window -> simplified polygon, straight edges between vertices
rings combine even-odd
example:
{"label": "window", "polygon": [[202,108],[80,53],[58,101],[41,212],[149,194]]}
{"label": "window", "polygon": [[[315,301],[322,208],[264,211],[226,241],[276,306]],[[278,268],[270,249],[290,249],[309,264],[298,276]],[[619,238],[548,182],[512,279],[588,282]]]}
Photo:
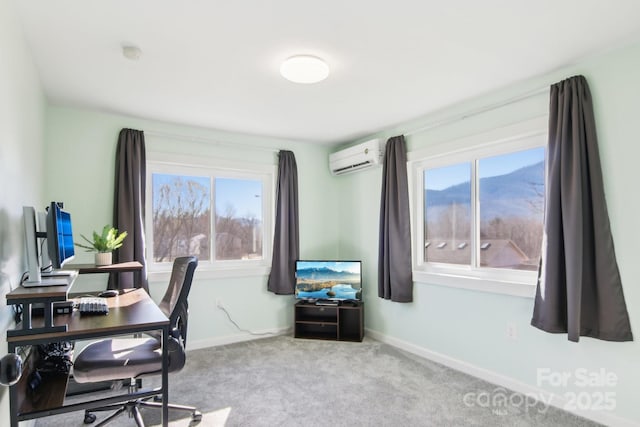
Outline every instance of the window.
{"label": "window", "polygon": [[248,259],[262,259],[262,181],[253,179],[215,178],[215,201],[216,211],[215,220],[216,242],[215,258],[219,260]]}
{"label": "window", "polygon": [[272,194],[275,166],[256,167],[253,171],[207,167],[196,165],[173,164],[166,162],[149,162],[148,170],[147,235],[147,252],[151,271],[169,271],[174,258],[187,255],[195,255],[199,258],[200,269],[217,270],[242,269],[246,272],[247,267],[266,267],[270,261],[269,246],[262,243],[271,241],[271,222],[273,207]]}
{"label": "window", "polygon": [[[471,240],[471,206],[470,165],[466,163],[460,163],[449,166],[425,169],[424,174],[425,210],[424,208],[425,240],[424,261],[468,265],[471,259],[469,250],[464,251],[456,248],[460,245]],[[431,242],[437,242],[436,246],[429,248]]]}
{"label": "window", "polygon": [[531,295],[542,248],[545,171],[546,131],[542,119],[447,144],[453,148],[449,154],[443,144],[436,149],[410,153],[410,171],[412,179],[412,212],[414,235],[414,272],[415,280],[503,292],[511,283],[517,286],[504,292]]}
{"label": "window", "polygon": [[477,160],[477,184],[479,188],[480,267],[487,267],[536,271],[539,263],[542,243],[543,226],[545,159],[545,149],[540,147]]}
{"label": "window", "polygon": [[211,188],[209,176],[194,176],[158,173],[152,173],[152,213],[153,237],[152,258],[155,263],[173,262],[175,258],[182,256],[195,255],[201,260],[210,260],[209,243],[211,239],[211,217],[210,200]]}

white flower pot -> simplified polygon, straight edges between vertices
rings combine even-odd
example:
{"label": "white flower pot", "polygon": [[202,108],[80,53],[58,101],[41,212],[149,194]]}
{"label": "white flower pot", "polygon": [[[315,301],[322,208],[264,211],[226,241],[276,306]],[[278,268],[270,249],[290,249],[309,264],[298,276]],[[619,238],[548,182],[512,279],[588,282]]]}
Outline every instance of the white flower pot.
{"label": "white flower pot", "polygon": [[100,266],[111,265],[112,263],[112,252],[107,252],[105,253],[101,252],[97,252],[95,255],[95,264],[96,266]]}

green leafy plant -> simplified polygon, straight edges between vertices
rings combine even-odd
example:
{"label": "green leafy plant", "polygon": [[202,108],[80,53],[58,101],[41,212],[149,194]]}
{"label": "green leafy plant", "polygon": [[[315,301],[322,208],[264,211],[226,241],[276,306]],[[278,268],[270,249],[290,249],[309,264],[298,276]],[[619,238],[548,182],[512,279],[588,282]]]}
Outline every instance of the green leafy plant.
{"label": "green leafy plant", "polygon": [[120,248],[123,244],[123,241],[127,235],[126,231],[119,233],[117,229],[108,224],[103,227],[101,235],[93,231],[93,240],[89,239],[83,235],[80,236],[89,244],[74,243],[77,246],[83,248],[90,252],[100,252],[105,253],[112,252],[116,249]]}

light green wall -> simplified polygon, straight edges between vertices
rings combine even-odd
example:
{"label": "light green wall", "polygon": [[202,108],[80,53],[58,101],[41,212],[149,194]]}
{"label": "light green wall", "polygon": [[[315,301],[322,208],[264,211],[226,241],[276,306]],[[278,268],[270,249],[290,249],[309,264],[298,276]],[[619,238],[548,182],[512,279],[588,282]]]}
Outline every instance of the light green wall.
{"label": "light green wall", "polygon": [[[574,372],[575,368],[586,368],[592,372],[603,368],[618,375],[618,385],[614,389],[617,407],[614,412],[595,416],[614,416],[640,423],[640,407],[637,403],[637,386],[640,382],[640,371],[637,367],[640,354],[640,343],[611,343],[582,337],[579,344],[568,342],[565,335],[546,334],[530,326],[533,304],[532,299],[477,292],[415,282],[414,302],[409,304],[387,302],[377,297],[377,270],[378,216],[382,170],[377,169],[336,179],[342,182],[340,225],[340,256],[362,257],[365,269],[366,325],[373,334],[426,354],[433,352],[455,363],[468,364],[473,370],[535,387],[537,368]],[[640,46],[632,46],[541,77],[472,100],[377,135],[383,138],[412,131],[444,117],[451,117],[530,92],[576,74],[586,75],[593,93],[608,208],[627,305],[636,339],[640,339],[640,291],[637,285],[640,269],[637,257],[640,229],[636,221],[640,216],[640,199],[637,195],[636,176],[640,147],[638,135],[638,100],[640,96]],[[548,96],[544,94],[447,125],[407,136],[408,151],[471,135],[546,114],[548,110]],[[513,322],[517,329],[517,340],[509,340],[506,335],[507,322]],[[568,390],[542,386],[547,391],[562,394]],[[582,392],[586,390],[573,387],[573,391]]]}
{"label": "light green wall", "polygon": [[[43,179],[42,170],[42,155],[45,100],[36,70],[18,24],[14,18],[15,14],[11,2],[4,0],[0,0],[0,193],[0,330],[1,337],[0,356],[6,355],[7,347],[4,337],[8,328],[13,327],[12,310],[6,306],[5,294],[18,286],[21,275],[26,269],[26,260],[24,254],[22,212],[22,205],[38,205],[42,203],[41,192]],[[8,387],[0,387],[0,425],[8,423],[9,403]]]}
{"label": "light green wall", "polygon": [[[2,190],[0,213],[0,329],[3,335],[11,321],[10,310],[4,305],[4,294],[16,285],[26,263],[23,254],[21,206],[26,204],[44,207],[49,200],[63,200],[73,214],[76,231],[85,233],[111,220],[115,142],[120,128],[127,127],[188,135],[252,146],[292,149],[297,155],[300,181],[301,257],[337,257],[363,259],[367,328],[382,337],[413,348],[431,352],[508,379],[536,387],[536,369],[545,367],[562,371],[583,367],[592,370],[603,368],[618,374],[615,416],[640,423],[640,411],[634,391],[640,379],[638,343],[610,343],[584,338],[577,344],[568,342],[565,336],[546,334],[528,326],[532,308],[532,300],[415,283],[415,302],[408,304],[391,303],[377,298],[377,245],[381,168],[341,177],[331,178],[327,172],[327,149],[309,144],[219,132],[97,112],[53,106],[46,108],[39,80],[9,1],[0,0],[0,179]],[[634,46],[463,103],[383,133],[383,138],[412,130],[421,125],[515,96],[581,72],[588,78],[594,97],[607,201],[632,328],[637,333],[640,292],[636,284],[640,271],[635,252],[640,236],[635,218],[640,218],[640,199],[635,196],[635,169],[639,152],[636,130],[640,84],[635,76],[640,68],[640,47]],[[191,300],[190,342],[205,345],[247,338],[227,321],[223,313],[212,308],[216,298],[222,299],[236,321],[245,328],[258,331],[283,329],[292,325],[291,297],[274,296],[266,292],[265,277],[202,280],[196,279]],[[538,97],[408,137],[409,151],[487,130],[546,113],[545,97]],[[509,341],[506,336],[506,322],[516,323],[519,338]],[[8,392],[0,387],[0,413],[8,414]],[[185,143],[185,150],[195,154],[213,148]],[[103,278],[85,278],[81,286],[103,286]],[[151,283],[153,296],[162,292],[165,283]],[[78,261],[91,259],[82,253]],[[4,339],[0,353],[7,352]],[[47,148],[43,151],[43,131]]]}
{"label": "light green wall", "polygon": [[[125,127],[172,135],[183,135],[189,137],[181,141],[171,138],[148,135],[146,139],[147,152],[184,153],[200,157],[211,157],[245,163],[248,168],[253,164],[277,164],[275,152],[280,149],[290,149],[295,153],[299,172],[299,193],[301,257],[337,257],[338,212],[335,208],[337,197],[337,183],[330,179],[327,164],[328,148],[308,143],[229,133],[157,122],[118,115],[56,106],[47,108],[46,142],[47,148],[46,182],[44,192],[47,199],[62,201],[73,216],[75,234],[86,234],[112,221],[114,157],[119,130]],[[246,334],[237,330],[215,306],[216,299],[220,299],[235,321],[244,328],[256,332],[273,331],[291,328],[292,322],[292,296],[276,296],[266,291],[266,276],[217,279],[200,279],[197,270],[190,298],[190,348],[249,338]],[[98,276],[80,276],[76,289],[97,289],[105,286],[105,278]],[[167,283],[152,281],[149,286],[153,297],[160,299]],[[78,252],[77,262],[91,261],[92,254]]]}

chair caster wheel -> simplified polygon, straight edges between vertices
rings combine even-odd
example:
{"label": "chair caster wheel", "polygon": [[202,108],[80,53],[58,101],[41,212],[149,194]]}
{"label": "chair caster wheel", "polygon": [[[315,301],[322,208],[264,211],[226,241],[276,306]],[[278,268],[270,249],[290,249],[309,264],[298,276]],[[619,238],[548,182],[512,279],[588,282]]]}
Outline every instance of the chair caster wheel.
{"label": "chair caster wheel", "polygon": [[192,421],[196,422],[200,422],[202,419],[202,413],[199,411],[194,411],[192,414]]}
{"label": "chair caster wheel", "polygon": [[86,412],[84,418],[84,424],[92,424],[96,419],[97,418],[95,414],[90,413]]}

